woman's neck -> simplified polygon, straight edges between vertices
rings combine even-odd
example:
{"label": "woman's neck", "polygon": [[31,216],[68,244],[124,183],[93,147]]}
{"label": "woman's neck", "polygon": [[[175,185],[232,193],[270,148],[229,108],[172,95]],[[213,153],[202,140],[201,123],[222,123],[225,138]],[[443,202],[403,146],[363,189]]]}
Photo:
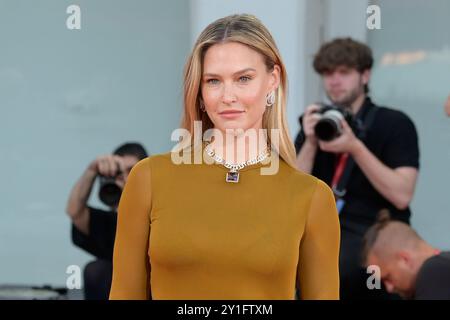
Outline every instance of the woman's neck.
{"label": "woman's neck", "polygon": [[237,135],[228,133],[229,134],[223,134],[221,139],[214,137],[213,141],[209,144],[209,148],[219,157],[223,158],[227,163],[234,164],[245,162],[249,160],[254,159],[268,148],[267,137],[262,134],[241,134]]}

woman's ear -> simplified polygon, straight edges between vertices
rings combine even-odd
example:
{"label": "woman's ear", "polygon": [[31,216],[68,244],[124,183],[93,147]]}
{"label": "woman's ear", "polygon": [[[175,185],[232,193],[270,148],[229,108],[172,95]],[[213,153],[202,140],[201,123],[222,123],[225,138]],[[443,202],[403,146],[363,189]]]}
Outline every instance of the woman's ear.
{"label": "woman's ear", "polygon": [[278,88],[280,84],[280,80],[281,70],[280,66],[275,64],[272,71],[270,73],[270,79],[271,77],[269,84],[269,91],[276,91]]}

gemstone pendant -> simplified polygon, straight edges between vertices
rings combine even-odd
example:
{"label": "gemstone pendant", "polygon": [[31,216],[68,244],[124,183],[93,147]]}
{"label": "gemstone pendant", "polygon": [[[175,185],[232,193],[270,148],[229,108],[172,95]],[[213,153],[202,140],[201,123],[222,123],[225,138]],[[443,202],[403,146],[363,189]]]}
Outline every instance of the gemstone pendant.
{"label": "gemstone pendant", "polygon": [[227,172],[226,177],[226,182],[234,183],[238,183],[239,181],[239,172],[235,172],[229,171],[231,172]]}

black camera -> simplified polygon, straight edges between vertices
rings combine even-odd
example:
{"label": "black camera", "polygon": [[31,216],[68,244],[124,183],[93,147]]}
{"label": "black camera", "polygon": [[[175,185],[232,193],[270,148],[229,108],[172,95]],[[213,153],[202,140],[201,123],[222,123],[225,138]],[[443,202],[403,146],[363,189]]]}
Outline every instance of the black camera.
{"label": "black camera", "polygon": [[116,175],[113,177],[99,176],[100,187],[99,190],[99,198],[102,202],[108,206],[112,207],[116,207],[119,203],[122,192],[122,188],[117,184],[115,180],[118,176],[123,173],[119,170]]}
{"label": "black camera", "polygon": [[353,128],[355,124],[354,119],[352,113],[348,110],[342,107],[326,105],[322,105],[322,108],[315,113],[321,114],[321,119],[317,123],[314,129],[316,137],[320,140],[326,141],[330,141],[338,137],[342,134],[343,128],[341,124],[341,120],[345,120]]}

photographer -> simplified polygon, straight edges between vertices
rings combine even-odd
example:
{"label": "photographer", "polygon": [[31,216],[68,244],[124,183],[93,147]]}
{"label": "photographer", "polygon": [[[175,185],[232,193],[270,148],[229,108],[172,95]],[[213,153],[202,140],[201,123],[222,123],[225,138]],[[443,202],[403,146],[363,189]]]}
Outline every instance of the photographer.
{"label": "photographer", "polygon": [[[100,156],[90,163],[71,191],[67,204],[66,211],[72,222],[72,241],[75,245],[95,256],[96,260],[87,264],[84,270],[84,286],[85,300],[107,300],[111,284],[112,274],[112,260],[117,220],[117,207],[121,193],[131,169],[138,161],[147,157],[146,150],[138,143],[126,143],[117,148],[112,155]],[[88,206],[88,201],[94,182],[98,176],[100,181],[99,199],[111,209],[106,211]]]}
{"label": "photographer", "polygon": [[[371,291],[366,287],[367,273],[359,264],[362,239],[366,230],[375,223],[377,212],[382,208],[389,209],[394,219],[409,223],[410,213],[409,205],[412,199],[417,179],[419,164],[418,138],[414,124],[404,113],[388,108],[376,106],[367,95],[370,76],[373,60],[370,47],[346,37],[323,44],[314,60],[314,69],[321,75],[325,91],[332,105],[324,109],[323,105],[315,104],[308,106],[300,119],[302,129],[296,138],[297,164],[300,169],[317,177],[329,184],[333,188],[340,217],[341,228],[340,277],[341,299],[368,299],[391,298],[384,289]],[[324,113],[328,108],[333,111]]]}

